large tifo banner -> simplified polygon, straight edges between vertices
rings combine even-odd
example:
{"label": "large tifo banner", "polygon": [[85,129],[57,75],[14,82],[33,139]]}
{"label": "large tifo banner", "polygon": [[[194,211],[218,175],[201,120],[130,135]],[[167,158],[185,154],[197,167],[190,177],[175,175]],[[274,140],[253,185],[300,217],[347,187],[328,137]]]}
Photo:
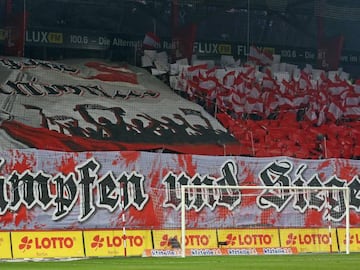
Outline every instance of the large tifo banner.
{"label": "large tifo banner", "polygon": [[[360,169],[360,161],[339,159],[323,160],[306,160],[283,157],[265,158],[253,158],[234,156],[214,156],[155,153],[132,151],[94,152],[60,152],[28,149],[23,151],[13,150],[0,152],[0,228],[8,230],[85,229],[117,229],[125,226],[129,229],[163,229],[180,228],[181,195],[179,191],[181,186],[189,184],[195,185],[232,186],[251,185],[270,186],[350,186],[350,220],[352,225],[358,224],[360,217],[360,182],[358,177]],[[344,196],[337,194],[326,195],[322,190],[308,198],[273,190],[258,190],[253,199],[246,196],[246,191],[241,189],[236,192],[223,191],[210,197],[189,194],[186,198],[186,207],[192,214],[187,220],[187,228],[211,228],[215,222],[221,220],[221,228],[250,225],[259,227],[270,224],[276,227],[327,227],[330,222],[341,227],[345,224],[345,215]]]}
{"label": "large tifo banner", "polygon": [[179,153],[218,155],[224,153],[224,146],[228,149],[227,154],[238,154],[239,150],[239,144],[220,123],[200,106],[178,96],[167,86],[152,76],[145,70],[127,65],[112,63],[101,60],[65,60],[61,63],[22,58],[0,58],[0,150],[32,148],[47,150],[68,151],[98,151],[131,150],[141,151],[161,149]]}

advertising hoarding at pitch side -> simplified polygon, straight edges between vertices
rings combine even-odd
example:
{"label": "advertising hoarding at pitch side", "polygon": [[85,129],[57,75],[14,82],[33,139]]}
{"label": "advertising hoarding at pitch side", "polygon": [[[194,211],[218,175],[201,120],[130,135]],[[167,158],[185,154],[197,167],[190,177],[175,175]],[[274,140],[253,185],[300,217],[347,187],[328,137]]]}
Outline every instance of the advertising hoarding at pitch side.
{"label": "advertising hoarding at pitch side", "polygon": [[100,256],[104,257],[111,256],[124,256],[126,251],[126,256],[140,256],[146,248],[147,249],[152,248],[151,231],[149,230],[126,230],[125,236],[122,230],[110,230],[100,231],[84,231],[84,241],[86,256],[92,257],[95,256]]}
{"label": "advertising hoarding at pitch side", "polygon": [[79,257],[84,257],[83,239],[81,231],[44,231],[40,232],[28,231],[11,232],[13,255],[14,259],[25,258],[56,258]]}

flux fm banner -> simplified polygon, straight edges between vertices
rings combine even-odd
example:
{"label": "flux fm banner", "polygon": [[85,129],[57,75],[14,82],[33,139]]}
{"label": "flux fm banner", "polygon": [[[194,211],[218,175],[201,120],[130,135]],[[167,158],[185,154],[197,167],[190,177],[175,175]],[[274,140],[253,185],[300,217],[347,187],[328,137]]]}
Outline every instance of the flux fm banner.
{"label": "flux fm banner", "polygon": [[[97,152],[61,152],[37,150],[11,150],[0,152],[0,226],[9,230],[30,230],[40,228],[47,230],[60,230],[67,229],[90,230],[96,228],[115,230],[123,227],[140,230],[181,228],[181,200],[180,187],[184,185],[237,186],[248,185],[269,187],[278,186],[333,186],[350,188],[350,217],[351,225],[355,225],[360,218],[360,180],[360,161],[336,159],[326,160],[307,160],[284,157],[264,158],[254,158],[234,156],[211,156],[156,153],[129,151]],[[186,194],[187,229],[226,229],[235,226],[253,226],[262,227],[266,224],[275,228],[304,227],[328,227],[329,222],[335,227],[345,226],[345,198],[343,193],[327,193],[318,190],[310,196],[299,196],[279,190],[256,189],[251,197],[248,191],[238,189],[230,194],[229,191],[216,189],[210,196]]]}

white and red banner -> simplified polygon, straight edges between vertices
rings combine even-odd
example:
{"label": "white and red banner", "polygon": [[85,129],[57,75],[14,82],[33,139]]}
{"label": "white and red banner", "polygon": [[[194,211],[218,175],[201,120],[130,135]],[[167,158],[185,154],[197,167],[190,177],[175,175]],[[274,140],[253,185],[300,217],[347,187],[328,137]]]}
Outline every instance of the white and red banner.
{"label": "white and red banner", "polygon": [[124,150],[162,150],[180,153],[205,154],[217,155],[223,153],[224,144],[229,150],[228,154],[238,154],[238,149],[239,143],[220,123],[200,106],[180,97],[144,70],[132,66],[94,60],[68,60],[61,63],[19,58],[0,58],[0,149],[18,149],[31,148],[61,151],[101,151]]}
{"label": "white and red banner", "polygon": [[[126,227],[130,229],[167,229],[180,228],[181,195],[179,190],[182,185],[190,184],[194,185],[233,186],[249,185],[272,186],[350,186],[350,221],[352,225],[358,224],[360,219],[360,181],[358,176],[360,172],[360,162],[355,160],[332,159],[328,160],[306,160],[283,157],[269,158],[253,158],[233,156],[216,157],[212,156],[156,153],[133,151],[91,152],[61,152],[27,149],[29,150],[12,150],[0,152],[0,227],[9,230],[86,229],[98,228],[111,229]],[[335,193],[328,196],[321,190],[309,198],[272,190],[259,190],[250,198],[247,191],[241,189],[232,193],[221,191],[222,196],[206,196],[188,195],[186,205],[187,209],[191,214],[187,219],[187,228],[210,228],[217,221],[221,221],[222,228],[230,228],[249,225],[260,227],[265,224],[277,227],[327,227],[330,221],[334,227],[345,225],[345,197]]]}

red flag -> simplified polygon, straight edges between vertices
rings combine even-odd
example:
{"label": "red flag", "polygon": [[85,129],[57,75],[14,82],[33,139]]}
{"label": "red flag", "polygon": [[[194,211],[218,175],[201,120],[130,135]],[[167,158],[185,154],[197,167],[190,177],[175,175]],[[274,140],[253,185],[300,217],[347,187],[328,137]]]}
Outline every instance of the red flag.
{"label": "red flag", "polygon": [[271,53],[267,52],[266,50],[262,50],[254,46],[250,46],[249,57],[248,59],[258,65],[262,66],[271,65],[273,61],[273,57]]}
{"label": "red flag", "polygon": [[185,26],[174,29],[173,42],[175,45],[176,43],[176,48],[174,54],[174,59],[176,59],[187,58],[190,62],[192,57],[193,51],[193,45],[196,35],[197,25],[195,24],[191,24],[186,26]]}
{"label": "red flag", "polygon": [[[4,44],[4,51],[5,55],[23,57],[24,55],[25,40],[26,22],[26,12],[25,11],[15,14],[8,13],[6,19],[5,28],[6,36]],[[11,10],[7,5],[7,12],[11,12]]]}
{"label": "red flag", "polygon": [[227,86],[233,86],[235,82],[236,78],[235,72],[234,70],[232,71],[227,72],[223,78],[223,84]]}
{"label": "red flag", "polygon": [[319,43],[318,56],[318,64],[320,68],[327,70],[337,70],[340,60],[342,48],[343,47],[344,37],[342,36],[336,36],[338,37],[326,38],[322,39]]}
{"label": "red flag", "polygon": [[160,39],[156,34],[152,32],[147,32],[145,36],[143,42],[143,48],[151,50],[152,49],[156,49],[161,47],[160,40]]}
{"label": "red flag", "polygon": [[327,109],[326,114],[327,119],[334,121],[339,120],[342,116],[344,112],[344,108],[343,107],[339,102],[334,101],[332,102],[331,102]]}

